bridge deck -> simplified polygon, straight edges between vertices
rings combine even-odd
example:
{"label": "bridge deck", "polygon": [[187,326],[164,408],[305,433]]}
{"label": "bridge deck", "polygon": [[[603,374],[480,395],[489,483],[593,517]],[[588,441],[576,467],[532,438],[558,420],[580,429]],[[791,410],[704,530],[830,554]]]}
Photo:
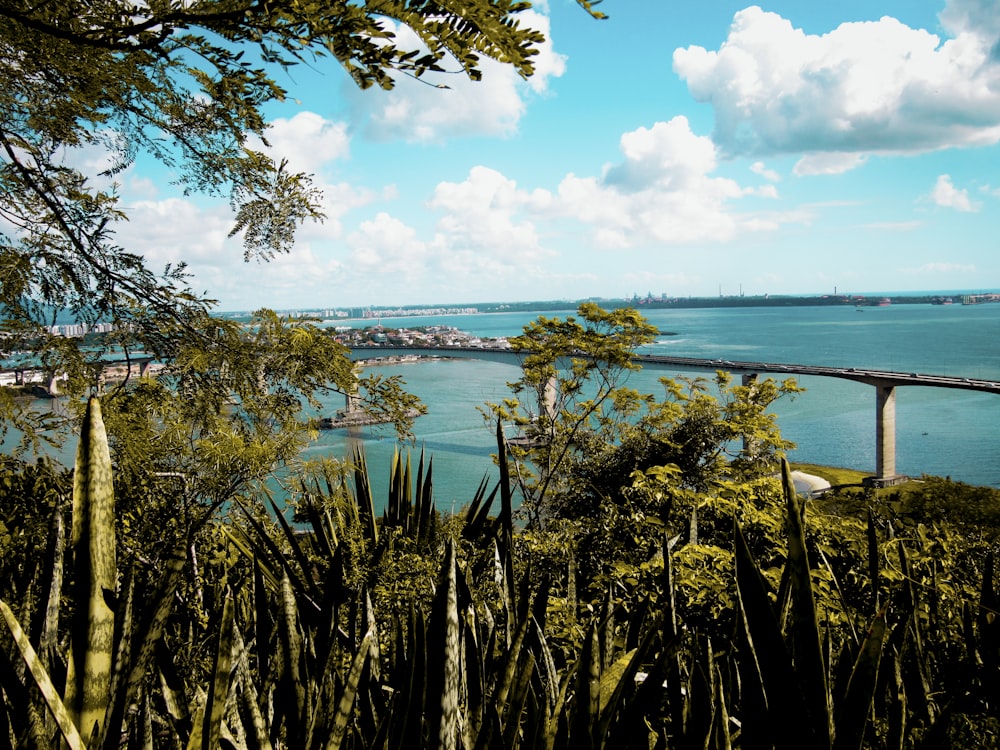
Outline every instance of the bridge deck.
{"label": "bridge deck", "polygon": [[[920,373],[911,373],[863,368],[851,368],[811,365],[638,354],[633,358],[645,368],[714,371],[720,370],[737,373],[771,373],[784,376],[803,375],[841,378],[879,387],[920,386],[951,388],[1000,393],[1000,381]],[[472,347],[428,347],[373,346],[352,348],[351,355],[354,360],[420,354],[432,356],[500,361],[514,365],[519,364],[524,355],[510,350]]]}

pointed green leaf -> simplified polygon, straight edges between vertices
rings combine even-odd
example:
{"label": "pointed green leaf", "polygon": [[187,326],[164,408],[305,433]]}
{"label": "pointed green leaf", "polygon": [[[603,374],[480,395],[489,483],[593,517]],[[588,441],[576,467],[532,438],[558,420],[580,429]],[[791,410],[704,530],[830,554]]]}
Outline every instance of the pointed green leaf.
{"label": "pointed green leaf", "polygon": [[71,750],[85,750],[85,745],[68,709],[60,698],[49,676],[13,613],[5,602],[0,601],[0,614],[3,618],[37,687],[42,694],[50,711],[55,719],[63,738]]}
{"label": "pointed green leaf", "polygon": [[76,578],[77,613],[74,619],[65,695],[65,702],[83,736],[89,738],[100,729],[105,719],[111,679],[115,616],[112,607],[115,597],[117,575],[115,541],[114,492],[110,451],[99,400],[93,396],[88,403],[81,431],[74,473],[72,540]]}

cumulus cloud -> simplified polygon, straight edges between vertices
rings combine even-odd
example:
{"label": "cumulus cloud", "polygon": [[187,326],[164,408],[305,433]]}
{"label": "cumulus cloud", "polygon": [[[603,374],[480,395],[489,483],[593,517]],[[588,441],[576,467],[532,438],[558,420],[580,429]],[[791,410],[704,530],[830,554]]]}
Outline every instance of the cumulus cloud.
{"label": "cumulus cloud", "polygon": [[295,254],[299,251],[298,244],[319,239],[336,239],[342,235],[341,217],[349,211],[368,204],[380,197],[391,200],[394,188],[390,185],[384,189],[381,196],[373,190],[330,180],[330,166],[339,160],[348,159],[350,154],[350,140],[347,123],[330,120],[310,111],[303,111],[290,118],[278,118],[270,122],[266,135],[267,146],[255,137],[247,143],[251,149],[263,151],[277,163],[283,160],[287,161],[289,171],[305,173],[312,176],[313,184],[322,193],[319,208],[326,218],[321,222],[306,222],[297,230]]}
{"label": "cumulus cloud", "polygon": [[809,154],[800,159],[796,164],[793,171],[796,176],[823,175],[831,175],[840,174],[851,170],[863,164],[867,159],[866,154],[826,152]]}
{"label": "cumulus cloud", "polygon": [[1000,64],[995,53],[1000,23],[992,0],[951,0],[940,18],[951,38],[944,41],[926,30],[913,29],[888,16],[873,22],[845,23],[824,35],[808,35],[780,16],[755,6],[737,12],[724,45],[712,52],[696,45],[674,51],[673,68],[687,83],[691,94],[699,101],[712,103],[716,115],[715,140],[727,154],[814,153],[798,167],[799,174],[835,173],[857,166],[867,153],[914,153],[949,147],[988,144],[1000,142]]}
{"label": "cumulus cloud", "polygon": [[979,210],[980,204],[971,201],[967,190],[956,188],[947,174],[942,174],[938,178],[930,195],[932,202],[939,206],[954,209],[961,212],[974,212]]}
{"label": "cumulus cloud", "polygon": [[509,275],[509,269],[523,269],[534,265],[542,258],[554,255],[544,247],[534,223],[521,215],[525,212],[542,210],[551,204],[552,197],[548,192],[540,190],[530,192],[519,189],[514,181],[489,168],[478,166],[471,169],[466,180],[461,183],[441,182],[427,206],[442,212],[434,242],[437,251],[449,266],[464,273],[478,273],[485,270]]}
{"label": "cumulus cloud", "polygon": [[771,223],[738,215],[729,205],[733,201],[751,193],[770,198],[777,194],[772,185],[747,189],[730,179],[711,176],[717,165],[716,149],[710,138],[694,134],[683,115],[666,122],[658,122],[651,128],[641,128],[621,136],[622,161],[607,167],[601,177],[579,177],[570,173],[559,185],[556,206],[562,213],[594,227],[592,238],[598,246],[623,248],[647,244],[683,244],[729,240],[740,232],[771,228]]}
{"label": "cumulus cloud", "polygon": [[346,289],[363,279],[367,295],[399,294],[401,289],[419,288],[422,296],[454,300],[491,298],[500,284],[517,283],[520,288],[529,289],[534,283],[542,294],[552,291],[553,274],[544,264],[557,255],[545,246],[529,214],[543,210],[553,199],[546,191],[526,191],[495,170],[477,165],[462,182],[439,182],[426,207],[439,215],[430,236],[423,239],[416,229],[386,212],[380,212],[343,238],[350,253],[332,286]]}
{"label": "cumulus cloud", "polygon": [[994,0],[950,0],[940,15],[942,26],[951,34],[956,37],[968,32],[974,32],[985,39],[1000,40],[1000,20]]}
{"label": "cumulus cloud", "polygon": [[174,266],[185,262],[195,292],[209,291],[210,298],[244,301],[249,308],[263,300],[285,300],[285,307],[293,307],[308,295],[317,298],[344,273],[344,264],[332,255],[332,241],[339,239],[343,233],[340,216],[350,208],[369,200],[362,192],[343,184],[328,186],[324,201],[330,218],[323,224],[307,224],[299,228],[296,242],[289,253],[276,256],[267,263],[245,263],[240,238],[228,238],[234,219],[228,205],[173,197],[157,200],[133,200],[127,204],[130,220],[115,225],[116,243],[144,257],[149,268],[156,273],[169,264]]}
{"label": "cumulus cloud", "polygon": [[426,243],[418,239],[415,230],[398,219],[380,211],[374,219],[361,223],[357,231],[351,233],[345,238],[350,251],[350,264],[360,271],[399,275],[406,281],[413,281],[425,275],[429,249]]}
{"label": "cumulus cloud", "polygon": [[242,253],[221,253],[232,224],[232,216],[227,206],[204,208],[187,199],[169,198],[162,200],[142,200],[131,203],[129,207],[129,221],[118,224],[116,228],[116,241],[131,251],[142,254],[153,269],[182,261],[195,264],[230,265],[229,255],[242,262]]}
{"label": "cumulus cloud", "polygon": [[[538,46],[539,53],[534,58],[535,73],[525,82],[511,66],[482,57],[482,81],[473,82],[462,74],[446,76],[430,74],[419,80],[397,74],[395,88],[377,96],[351,88],[345,90],[357,117],[365,122],[365,133],[378,140],[400,139],[410,142],[436,142],[452,136],[506,136],[514,132],[525,110],[528,97],[547,93],[550,79],[563,75],[565,68],[565,57],[555,51],[551,41],[549,18],[533,10],[526,10],[519,14],[522,24],[544,34],[547,40]],[[420,48],[420,41],[408,27],[396,27],[397,43],[404,48]]]}
{"label": "cumulus cloud", "polygon": [[265,136],[270,144],[269,154],[277,161],[285,158],[293,172],[317,173],[325,163],[338,159],[348,158],[349,152],[349,140],[346,123],[332,122],[315,113],[306,111],[297,114],[291,118],[279,118],[271,121]]}

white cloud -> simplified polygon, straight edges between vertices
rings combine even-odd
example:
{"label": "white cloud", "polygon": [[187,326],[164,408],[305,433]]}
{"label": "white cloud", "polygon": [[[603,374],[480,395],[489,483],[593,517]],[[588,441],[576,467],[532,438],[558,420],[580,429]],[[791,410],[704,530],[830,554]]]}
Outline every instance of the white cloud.
{"label": "white cloud", "polygon": [[750,171],[772,182],[779,182],[781,178],[780,174],[774,170],[767,168],[764,162],[758,161],[753,163],[750,167]]}
{"label": "white cloud", "polygon": [[461,183],[440,182],[428,206],[445,212],[437,225],[437,233],[434,243],[438,251],[452,269],[465,273],[477,273],[485,269],[508,275],[506,269],[522,269],[533,266],[542,258],[551,256],[552,252],[543,247],[534,223],[520,217],[522,210],[541,210],[552,202],[552,196],[545,191],[528,192],[518,189],[516,183],[494,170],[478,166],[471,169],[467,179]]}
{"label": "white cloud", "polygon": [[962,273],[976,273],[976,266],[973,264],[960,264],[949,262],[930,262],[917,267],[903,269],[904,273],[915,275],[932,275]]}
{"label": "white cloud", "polygon": [[383,212],[379,212],[373,220],[362,222],[358,229],[347,236],[346,241],[351,250],[349,264],[362,273],[370,272],[399,275],[403,281],[409,282],[425,275],[429,251],[428,246],[417,238],[415,230],[399,220]]}
{"label": "white cloud", "polygon": [[315,183],[322,192],[320,207],[326,218],[321,222],[307,222],[300,226],[296,234],[296,242],[320,239],[328,240],[338,238],[342,235],[343,229],[341,219],[350,210],[368,205],[379,198],[391,199],[391,191],[384,191],[381,196],[368,189],[342,182],[338,183],[326,183],[320,180]]}
{"label": "white cloud", "polygon": [[941,207],[952,208],[961,212],[974,212],[979,210],[980,204],[971,201],[967,190],[955,188],[949,175],[941,174],[930,194],[932,202]]}
{"label": "white cloud", "polygon": [[749,195],[755,195],[761,197],[773,199],[777,199],[779,196],[777,189],[774,185],[768,184],[769,185],[764,185],[754,188],[748,188],[745,192]]}
{"label": "white cloud", "polygon": [[[551,40],[548,17],[529,9],[519,14],[522,24],[542,32],[547,40],[538,46],[539,53],[534,57],[535,73],[525,82],[511,66],[481,57],[482,81],[474,82],[461,73],[453,75],[426,74],[420,81],[403,75],[395,75],[396,86],[391,90],[374,95],[354,87],[345,89],[357,116],[364,120],[366,133],[377,140],[399,139],[410,142],[436,142],[453,136],[505,136],[513,133],[524,113],[528,96],[547,93],[550,78],[561,76],[565,69],[565,57],[555,52]],[[420,48],[420,41],[408,27],[395,27],[398,46],[405,48]]]}
{"label": "white cloud", "polygon": [[717,165],[716,151],[711,139],[693,134],[686,118],[679,116],[667,122],[658,122],[651,128],[640,128],[622,136],[621,145],[624,161],[606,168],[601,178],[569,175],[561,182],[555,207],[564,214],[595,227],[591,237],[596,245],[611,248],[624,248],[649,244],[668,245],[728,241],[741,232],[773,228],[772,222],[742,217],[730,209],[730,202],[746,195],[774,196],[773,186],[743,188],[733,180],[711,176]]}
{"label": "white cloud", "polygon": [[133,174],[129,174],[125,181],[125,190],[129,196],[139,199],[152,200],[159,196],[159,188],[156,182],[148,177],[144,177]]}
{"label": "white cloud", "polygon": [[364,284],[366,297],[412,295],[416,288],[422,298],[454,301],[492,298],[500,286],[515,284],[524,289],[534,287],[543,295],[552,291],[553,274],[544,264],[557,255],[544,246],[535,225],[526,215],[545,208],[553,198],[545,191],[530,192],[519,189],[515,183],[494,170],[479,166],[473,168],[462,182],[441,182],[426,206],[440,214],[431,237],[424,240],[413,227],[386,212],[381,212],[344,237],[350,253],[335,279],[330,279],[331,294],[342,288],[345,294],[357,295],[357,285]]}
{"label": "white cloud", "polygon": [[957,37],[964,33],[973,32],[987,39],[1000,40],[1000,16],[997,12],[996,0],[949,0],[940,15],[942,26],[953,35]]}
{"label": "white cloud", "polygon": [[305,298],[322,298],[327,288],[343,274],[344,265],[331,255],[331,242],[341,235],[340,214],[365,200],[362,194],[346,185],[328,186],[324,200],[332,216],[324,224],[305,224],[297,234],[297,241],[289,253],[276,256],[268,262],[244,262],[241,239],[227,237],[233,225],[233,215],[226,204],[201,204],[182,198],[131,201],[128,206],[130,220],[116,225],[116,243],[144,257],[150,269],[158,273],[168,264],[186,263],[192,276],[191,285],[197,294],[208,289],[208,296],[219,299],[245,301],[248,308],[263,300],[286,300],[289,308]]}
{"label": "white cloud", "polygon": [[347,158],[349,154],[349,140],[346,124],[329,121],[314,112],[299,112],[291,119],[279,118],[271,122],[265,136],[271,145],[267,152],[277,161],[286,158],[292,171],[314,173],[319,171],[323,164],[334,160]]}
{"label": "white cloud", "polygon": [[994,1],[953,0],[942,15],[942,23],[954,37],[943,42],[934,33],[910,28],[888,16],[874,22],[845,23],[823,36],[806,34],[782,17],[753,6],[736,13],[727,40],[716,52],[695,46],[674,51],[674,68],[697,100],[713,104],[716,117],[715,141],[729,154],[807,152],[844,154],[844,160],[825,163],[807,159],[796,168],[802,174],[838,172],[856,166],[864,153],[914,153],[948,147],[997,143],[1000,139],[1000,62],[995,54],[998,21]]}
{"label": "white cloud", "polygon": [[235,259],[242,263],[242,253],[222,250],[233,221],[227,206],[222,205],[209,209],[201,208],[191,201],[179,198],[169,198],[158,201],[135,201],[128,206],[130,221],[119,223],[116,228],[116,241],[130,251],[142,254],[153,269],[161,268],[168,263],[175,264],[184,260],[192,265],[232,265]]}
{"label": "white cloud", "polygon": [[793,170],[795,176],[826,175],[832,175],[841,174],[862,165],[867,160],[867,156],[863,154],[847,152],[843,153],[831,152],[820,152],[806,155],[797,162]]}

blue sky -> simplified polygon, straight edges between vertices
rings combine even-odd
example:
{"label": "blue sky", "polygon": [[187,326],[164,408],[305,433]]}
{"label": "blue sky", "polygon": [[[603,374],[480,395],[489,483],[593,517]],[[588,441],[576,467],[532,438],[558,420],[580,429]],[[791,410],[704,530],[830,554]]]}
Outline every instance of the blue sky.
{"label": "blue sky", "polygon": [[591,296],[764,294],[999,288],[1000,130],[1000,2],[994,0],[771,2],[756,6],[719,0],[705,3],[605,0],[606,21],[593,21],[572,0],[550,0],[525,14],[525,21],[548,35],[533,78],[525,82],[496,64],[487,64],[480,84],[444,75],[445,91],[402,77],[393,92],[358,91],[332,62],[278,75],[290,98],[269,110],[273,154],[314,175],[325,191],[327,221],[303,227],[293,252],[267,264],[243,262],[239,241],[225,239],[233,219],[226,204],[178,196],[162,171],[140,162],[119,180],[131,221],[119,230],[122,244],[144,254],[154,267],[184,259],[195,276],[193,286],[229,310],[266,306],[282,310],[352,306],[582,298]]}

